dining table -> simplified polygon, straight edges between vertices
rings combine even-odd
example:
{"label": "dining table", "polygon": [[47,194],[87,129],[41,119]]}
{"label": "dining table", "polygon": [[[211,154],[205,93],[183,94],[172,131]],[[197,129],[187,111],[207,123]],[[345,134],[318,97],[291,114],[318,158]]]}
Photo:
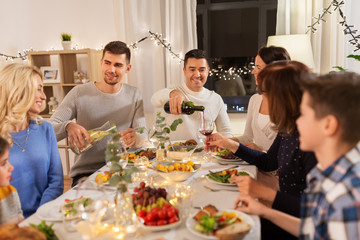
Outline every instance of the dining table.
{"label": "dining table", "polygon": [[[147,172],[156,186],[160,186],[170,191],[174,190],[179,186],[188,186],[191,190],[191,199],[190,205],[183,209],[179,208],[180,222],[176,227],[159,231],[155,231],[144,228],[139,224],[136,232],[136,236],[128,236],[123,239],[166,240],[170,240],[174,239],[185,240],[210,239],[218,239],[214,236],[208,236],[201,234],[194,233],[189,225],[193,215],[203,207],[210,204],[221,210],[233,211],[235,201],[240,194],[236,186],[225,186],[225,184],[218,184],[208,178],[209,171],[216,172],[230,168],[234,168],[248,172],[250,176],[256,179],[257,175],[257,169],[255,165],[250,165],[243,161],[234,161],[227,165],[221,164],[214,158],[201,162],[201,167],[191,176],[184,181],[180,182],[175,182],[167,181],[160,176],[155,169],[150,167]],[[78,186],[76,186],[64,193],[56,199],[41,206],[38,211],[19,224],[21,226],[27,226],[31,223],[38,224],[44,219],[48,225],[53,223],[53,228],[59,240],[86,239],[110,239],[99,236],[91,238],[77,231],[68,231],[64,226],[62,219],[44,217],[44,213],[51,213],[51,211],[55,211],[59,212],[59,206],[63,204],[65,199],[72,199],[77,197],[77,192]],[[242,240],[256,240],[261,239],[260,226],[260,220],[258,216],[250,215],[245,214],[251,226],[251,230]],[[90,176],[85,182],[96,187],[95,179],[98,174],[110,169],[106,164]],[[116,188],[107,187],[105,191],[109,199],[114,199]],[[129,184],[129,192],[132,193],[136,184]]]}

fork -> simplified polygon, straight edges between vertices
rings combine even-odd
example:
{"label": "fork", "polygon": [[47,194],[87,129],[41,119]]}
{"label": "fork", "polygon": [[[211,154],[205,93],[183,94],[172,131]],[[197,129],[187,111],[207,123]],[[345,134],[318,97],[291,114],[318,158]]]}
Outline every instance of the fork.
{"label": "fork", "polygon": [[225,191],[240,192],[236,189],[214,189],[209,187],[205,185],[203,187],[208,190],[213,191],[211,192]]}

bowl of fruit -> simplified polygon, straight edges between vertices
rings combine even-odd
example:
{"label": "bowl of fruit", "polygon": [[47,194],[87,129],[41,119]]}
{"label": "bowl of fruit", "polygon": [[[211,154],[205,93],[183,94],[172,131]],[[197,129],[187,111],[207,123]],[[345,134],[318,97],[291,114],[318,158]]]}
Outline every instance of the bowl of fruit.
{"label": "bowl of fruit", "polygon": [[187,157],[191,156],[194,152],[195,151],[197,151],[197,142],[193,139],[191,139],[184,142],[179,142],[181,141],[174,142],[170,145],[167,146],[168,150],[167,156],[172,159],[177,160],[182,160]]}
{"label": "bowl of fruit", "polygon": [[152,164],[157,173],[164,178],[169,181],[179,182],[184,181],[190,177],[197,172],[197,171],[201,166],[201,164],[195,164],[191,161],[183,162],[168,162],[164,161],[162,162],[155,162]]}
{"label": "bowl of fruit", "polygon": [[134,187],[134,192],[132,195],[132,199],[134,208],[142,227],[147,230],[154,231],[160,231],[165,230],[176,227],[181,223],[179,217],[179,210],[171,205],[167,199],[167,193],[166,189],[162,188],[157,188],[148,186],[143,182],[141,182],[138,187]]}

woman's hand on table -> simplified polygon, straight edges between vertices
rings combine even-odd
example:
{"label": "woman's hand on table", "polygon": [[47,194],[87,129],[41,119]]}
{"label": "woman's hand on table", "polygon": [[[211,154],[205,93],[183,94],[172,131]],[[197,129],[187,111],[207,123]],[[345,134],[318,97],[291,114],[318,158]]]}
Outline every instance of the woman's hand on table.
{"label": "woman's hand on table", "polygon": [[90,136],[88,132],[85,128],[80,125],[73,122],[71,122],[66,126],[66,130],[70,144],[73,148],[77,148],[81,149],[85,148],[87,144],[86,145],[85,138],[87,142],[90,143]]}
{"label": "woman's hand on table", "polygon": [[219,133],[215,133],[206,137],[206,144],[207,148],[213,151],[217,149],[215,148],[218,147],[224,149],[228,149],[234,153],[235,153],[239,146],[239,143],[231,139],[224,137],[220,134]]}
{"label": "woman's hand on table", "polygon": [[276,191],[270,188],[269,188],[255,180],[249,176],[235,176],[231,178],[230,177],[229,182],[234,182],[237,184],[239,191],[242,196],[250,196],[254,198],[259,198],[267,201],[272,203],[274,200],[276,195]]}

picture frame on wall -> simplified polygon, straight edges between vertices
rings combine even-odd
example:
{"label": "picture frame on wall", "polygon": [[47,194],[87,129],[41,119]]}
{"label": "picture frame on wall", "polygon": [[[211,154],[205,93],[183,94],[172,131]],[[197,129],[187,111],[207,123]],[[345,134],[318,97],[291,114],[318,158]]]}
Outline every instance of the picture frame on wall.
{"label": "picture frame on wall", "polygon": [[60,83],[60,73],[59,68],[53,67],[41,67],[40,70],[42,71],[43,77],[44,78],[43,81],[44,85],[46,83]]}

